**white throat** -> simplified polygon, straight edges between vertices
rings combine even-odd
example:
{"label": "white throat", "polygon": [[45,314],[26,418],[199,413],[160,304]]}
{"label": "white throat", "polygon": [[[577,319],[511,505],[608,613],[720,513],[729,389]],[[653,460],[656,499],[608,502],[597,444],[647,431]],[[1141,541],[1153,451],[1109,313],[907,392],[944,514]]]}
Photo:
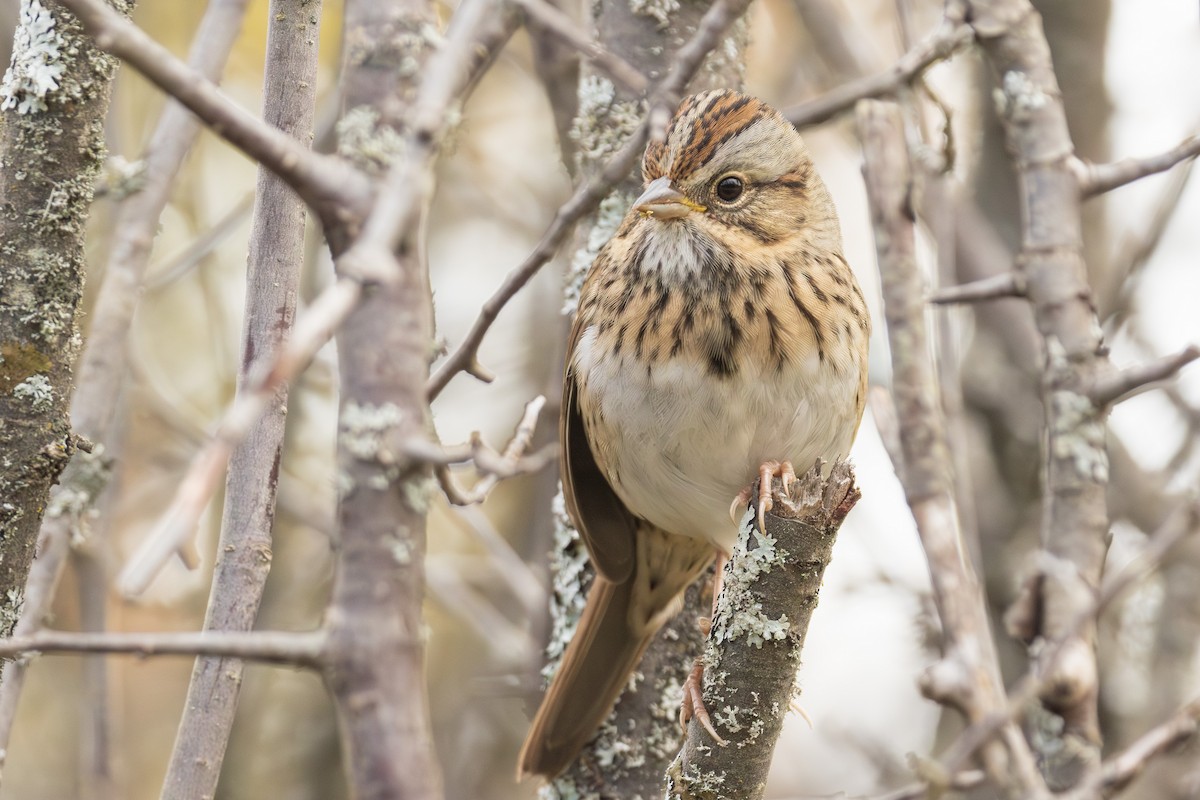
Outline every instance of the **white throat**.
{"label": "white throat", "polygon": [[658,226],[652,235],[642,239],[647,242],[639,268],[643,274],[657,275],[666,282],[673,282],[693,279],[704,269],[701,255],[695,245],[697,234],[686,220],[647,220],[646,224]]}

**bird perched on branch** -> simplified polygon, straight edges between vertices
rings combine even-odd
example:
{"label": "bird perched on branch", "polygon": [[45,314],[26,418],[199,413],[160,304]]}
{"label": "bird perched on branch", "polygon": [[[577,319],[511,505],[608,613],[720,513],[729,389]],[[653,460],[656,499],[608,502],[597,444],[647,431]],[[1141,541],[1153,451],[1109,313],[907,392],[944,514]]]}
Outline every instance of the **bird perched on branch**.
{"label": "bird perched on branch", "polygon": [[759,522],[770,506],[771,477],[794,478],[793,462],[806,468],[819,458],[831,460],[847,455],[863,413],[870,320],[862,293],[844,257],[837,213],[798,133],[778,112],[756,98],[720,89],[684,99],[668,127],[664,141],[650,143],[643,158],[644,191],[593,263],[583,286],[569,342],[560,427],[563,493],[597,571],[580,623],[534,721],[520,756],[518,774],[554,776],[567,767],[609,712],[656,631],[677,611],[683,591],[719,553],[729,553],[737,533],[730,510],[751,497],[747,483],[760,476]]}

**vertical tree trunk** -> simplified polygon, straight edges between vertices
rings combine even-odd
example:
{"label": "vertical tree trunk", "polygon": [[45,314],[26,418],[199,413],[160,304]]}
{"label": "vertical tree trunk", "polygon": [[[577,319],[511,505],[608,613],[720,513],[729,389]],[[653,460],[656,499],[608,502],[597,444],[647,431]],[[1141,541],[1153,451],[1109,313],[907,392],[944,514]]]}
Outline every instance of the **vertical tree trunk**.
{"label": "vertical tree trunk", "polygon": [[[0,90],[0,199],[0,385],[0,545],[0,635],[9,635],[16,623],[40,525],[50,491],[74,448],[68,417],[72,370],[79,346],[77,314],[84,278],[84,232],[95,183],[105,156],[103,126],[117,60],[96,50],[73,17],[53,1],[23,0],[11,67]],[[118,7],[127,12],[130,6],[118,1]]]}
{"label": "vertical tree trunk", "polygon": [[[224,513],[204,629],[249,631],[253,629],[272,560],[272,531],[286,417],[287,387],[283,387],[248,437],[232,454],[226,486]],[[304,254],[306,207],[277,176],[260,167],[250,242],[240,386],[263,360],[271,359],[292,327]],[[161,797],[182,799],[215,796],[243,680],[244,662],[236,659],[202,658],[195,665]],[[307,145],[311,138],[315,112],[317,56],[321,11],[320,0],[271,0],[264,91],[264,119]]]}

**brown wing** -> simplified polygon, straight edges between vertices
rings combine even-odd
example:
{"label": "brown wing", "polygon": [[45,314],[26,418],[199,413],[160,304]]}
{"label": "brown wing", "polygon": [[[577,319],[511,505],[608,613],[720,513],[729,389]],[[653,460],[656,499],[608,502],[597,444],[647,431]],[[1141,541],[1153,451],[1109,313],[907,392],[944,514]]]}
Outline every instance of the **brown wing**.
{"label": "brown wing", "polygon": [[571,364],[573,353],[583,327],[577,318],[568,343],[566,372],[564,379],[560,424],[560,440],[562,456],[561,480],[566,507],[589,552],[594,566],[607,580],[617,583],[625,582],[632,573],[635,557],[635,519],[618,497],[595,461],[577,399],[577,385]]}

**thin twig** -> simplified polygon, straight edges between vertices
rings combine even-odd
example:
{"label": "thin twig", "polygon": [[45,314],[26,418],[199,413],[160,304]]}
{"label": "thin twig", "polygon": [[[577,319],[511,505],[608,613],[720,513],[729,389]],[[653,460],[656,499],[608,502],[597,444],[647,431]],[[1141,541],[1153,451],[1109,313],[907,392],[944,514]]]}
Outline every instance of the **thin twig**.
{"label": "thin twig", "polygon": [[1200,357],[1200,346],[1194,345],[1188,346],[1178,353],[1160,358],[1153,361],[1114,372],[1099,379],[1092,385],[1089,395],[1096,406],[1107,406],[1115,404],[1152,388],[1155,383],[1171,378],[1185,366]]}
{"label": "thin twig", "polygon": [[189,273],[218,247],[237,231],[243,223],[250,219],[254,198],[253,193],[248,193],[206,230],[202,231],[191,240],[182,251],[172,255],[160,264],[152,264],[147,269],[147,276],[142,284],[145,290],[152,292],[160,290],[176,282]]}
{"label": "thin twig", "polygon": [[522,9],[543,28],[574,48],[595,65],[636,94],[644,94],[650,86],[649,80],[638,70],[622,58],[602,46],[574,23],[570,17],[544,0],[514,0]]}
{"label": "thin twig", "polygon": [[935,304],[947,304],[974,303],[996,299],[1024,297],[1026,292],[1024,276],[1018,273],[1010,272],[955,286],[942,287],[938,289],[929,297],[928,302]]}
{"label": "thin twig", "polygon": [[1195,736],[1200,722],[1200,700],[1193,700],[1164,722],[1146,732],[1121,752],[1108,759],[1093,780],[1093,785],[1078,793],[1078,800],[1099,796],[1108,797],[1124,788],[1141,774],[1151,760],[1171,748]]}
{"label": "thin twig", "polygon": [[905,54],[892,66],[883,72],[847,83],[825,94],[784,111],[784,115],[793,125],[800,128],[825,122],[837,114],[850,110],[860,100],[888,95],[906,86],[935,64],[948,58],[974,38],[971,27],[946,20],[934,33]]}
{"label": "thin twig", "polygon": [[1141,158],[1128,158],[1105,164],[1088,164],[1079,160],[1073,162],[1078,175],[1080,194],[1087,198],[1108,192],[1142,178],[1165,171],[1184,161],[1200,155],[1200,135],[1193,134],[1163,153]]}
{"label": "thin twig", "polygon": [[292,633],[267,631],[239,632],[127,633],[83,633],[49,630],[30,635],[0,639],[0,658],[23,658],[41,654],[87,653],[127,654],[145,657],[166,655],[234,657],[259,662],[315,669],[323,667],[327,652],[327,635],[322,631]]}
{"label": "thin twig", "polygon": [[249,380],[225,414],[212,439],[194,458],[169,508],[135,553],[117,578],[117,589],[129,597],[144,591],[164,564],[189,540],[202,513],[224,473],[232,448],[243,439],[254,423],[268,406],[278,388],[295,377],[312,359],[358,302],[363,288],[361,282],[350,279],[340,279],[323,292],[304,314],[298,317],[292,335],[269,368]]}
{"label": "thin twig", "polygon": [[483,502],[502,478],[538,470],[546,464],[545,460],[537,459],[521,465],[521,459],[532,440],[538,417],[547,399],[540,395],[529,402],[513,436],[496,463],[488,464],[486,460],[480,458],[481,449],[485,447],[477,435],[472,437],[473,459],[480,470],[487,473],[469,491],[460,487],[445,464],[434,470],[439,482],[451,503],[455,505],[471,505]]}
{"label": "thin twig", "polygon": [[370,200],[371,188],[366,177],[342,159],[313,152],[232,102],[216,85],[175,57],[135,25],[100,0],[63,0],[63,4],[77,16],[100,48],[121,58],[199,117],[215,132],[278,175],[320,215],[331,237],[339,236],[349,222],[364,215]]}

